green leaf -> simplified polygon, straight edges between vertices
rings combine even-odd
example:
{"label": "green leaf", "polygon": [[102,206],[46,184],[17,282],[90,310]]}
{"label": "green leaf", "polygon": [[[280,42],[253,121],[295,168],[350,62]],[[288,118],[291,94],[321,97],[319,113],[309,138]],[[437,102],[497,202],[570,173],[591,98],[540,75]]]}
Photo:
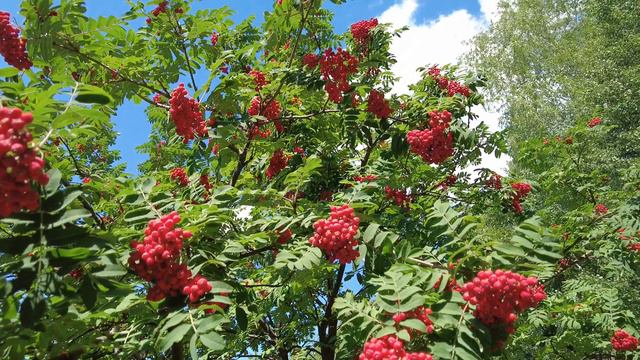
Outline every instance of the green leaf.
{"label": "green leaf", "polygon": [[76,221],[80,219],[91,217],[91,213],[87,210],[82,208],[80,209],[74,209],[68,210],[61,215],[51,226],[56,227],[66,224],[74,223]]}
{"label": "green leaf", "polygon": [[95,86],[83,84],[79,88],[75,100],[82,103],[89,103],[105,105],[113,102],[113,99],[107,92],[100,88]]}
{"label": "green leaf", "polygon": [[190,340],[189,345],[189,349],[191,357],[192,360],[196,360],[199,359],[197,343],[198,336],[197,334],[193,334]]}
{"label": "green leaf", "polygon": [[60,115],[55,118],[52,124],[54,129],[60,129],[64,128],[83,119],[78,113],[71,111],[66,111]]}
{"label": "green leaf", "polygon": [[236,306],[236,320],[240,329],[245,330],[247,330],[248,323],[246,311],[240,306]]}
{"label": "green leaf", "polygon": [[182,341],[185,335],[189,332],[191,328],[191,324],[180,324],[174,328],[165,335],[160,337],[158,342],[159,346],[161,352],[167,351],[173,344]]}
{"label": "green leaf", "polygon": [[371,223],[367,228],[364,233],[363,236],[363,241],[366,243],[373,239],[380,225],[376,223]]}
{"label": "green leaf", "polygon": [[101,271],[100,271],[93,273],[94,276],[99,277],[106,278],[115,277],[119,277],[127,274],[127,270],[121,266],[120,265],[110,264],[112,265],[108,265]]}
{"label": "green leaf", "polygon": [[47,172],[48,178],[49,176],[49,181],[45,187],[45,191],[47,195],[47,197],[49,197],[54,194],[57,190],[60,184],[62,176],[62,173],[57,169],[52,169]]}
{"label": "green leaf", "polygon": [[417,319],[408,319],[401,322],[400,325],[406,327],[418,330],[424,333],[428,332],[427,331],[427,327],[426,326],[421,320]]}
{"label": "green leaf", "polygon": [[89,309],[93,308],[97,301],[97,291],[93,285],[90,277],[85,276],[79,289],[79,293],[82,299],[85,306]]}
{"label": "green leaf", "polygon": [[189,314],[185,312],[181,311],[176,312],[172,313],[166,322],[162,327],[161,331],[165,331],[181,323],[187,318]]}
{"label": "green leaf", "polygon": [[528,256],[527,255],[523,250],[515,246],[507,244],[498,244],[494,246],[493,247],[493,248],[499,251],[508,255],[524,257]]}
{"label": "green leaf", "polygon": [[224,339],[218,333],[214,332],[210,332],[205,334],[200,334],[200,339],[204,346],[214,351],[218,351],[224,349],[225,345]]}
{"label": "green leaf", "polygon": [[19,74],[19,70],[17,68],[11,67],[6,67],[8,68],[4,68],[0,69],[0,77],[11,77],[15,76]]}
{"label": "green leaf", "polygon": [[31,295],[27,295],[24,299],[20,305],[20,321],[22,325],[27,328],[31,328],[35,327],[36,323],[41,319],[44,314],[46,310],[46,303],[43,299],[35,298]]}

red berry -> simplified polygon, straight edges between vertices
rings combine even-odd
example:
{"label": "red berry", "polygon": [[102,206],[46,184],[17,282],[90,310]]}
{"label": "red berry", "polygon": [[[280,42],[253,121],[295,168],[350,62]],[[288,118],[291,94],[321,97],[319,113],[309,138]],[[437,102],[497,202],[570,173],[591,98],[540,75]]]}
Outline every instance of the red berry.
{"label": "red berry", "polygon": [[358,358],[360,360],[431,360],[433,359],[432,355],[423,352],[409,353],[405,350],[403,342],[395,336],[388,335],[380,338],[374,338],[365,343],[362,351]]}
{"label": "red berry", "polygon": [[303,57],[303,64],[309,68],[312,69],[317,67],[319,63],[321,58],[319,55],[315,54],[305,54]]}
{"label": "red berry", "polygon": [[486,186],[490,188],[494,188],[494,189],[498,190],[502,188],[502,176],[496,173],[493,173],[486,182]]}
{"label": "red berry", "polygon": [[592,128],[598,125],[602,122],[602,119],[600,117],[596,117],[592,119],[587,124],[589,128]]}
{"label": "red berry", "polygon": [[281,172],[287,165],[289,160],[289,156],[285,155],[282,149],[279,149],[274,152],[270,160],[269,166],[266,171],[266,177],[270,180]]}
{"label": "red berry", "polygon": [[358,232],[360,220],[354,213],[354,209],[345,204],[339,207],[331,207],[331,213],[328,219],[324,219],[316,221],[313,226],[315,231],[314,235],[309,239],[310,244],[323,250],[331,262],[337,260],[342,264],[346,264],[354,260],[359,256],[359,251],[355,248],[358,246],[358,242],[355,238]]}
{"label": "red berry", "polygon": [[620,352],[625,351],[635,351],[638,347],[638,339],[635,337],[627,333],[626,331],[620,329],[616,331],[611,339],[611,342],[613,349]]}
{"label": "red berry", "polygon": [[171,118],[176,127],[176,133],[184,138],[182,142],[186,143],[195,138],[195,135],[202,137],[207,134],[207,128],[202,113],[199,108],[200,103],[194,99],[188,97],[188,92],[182,83],[172,93],[169,101]]}
{"label": "red berry", "polygon": [[4,11],[0,11],[0,53],[3,57],[6,63],[20,70],[30,69],[33,63],[29,60],[26,48],[26,40],[20,37],[20,29],[12,24],[10,21],[11,14]]}
{"label": "red berry", "polygon": [[147,294],[147,298],[152,301],[159,301],[168,296],[174,297],[183,294],[188,296],[191,302],[196,302],[205,294],[211,291],[211,286],[205,278],[199,275],[193,278],[191,272],[185,265],[178,263],[183,245],[183,241],[191,237],[191,232],[175,227],[180,221],[180,217],[175,211],[161,218],[151,220],[145,230],[145,239],[140,243],[134,241],[130,244],[134,250],[130,255],[128,262],[131,269],[143,279],[153,284]]}
{"label": "red berry", "polygon": [[216,45],[218,42],[219,37],[218,33],[214,31],[211,36],[211,42],[212,46],[216,46]]}
{"label": "red berry", "polygon": [[277,242],[282,245],[285,244],[290,241],[292,237],[292,233],[291,229],[286,229],[284,232],[276,231],[276,233],[278,236]]}
{"label": "red berry", "polygon": [[30,144],[32,140],[32,134],[25,128],[33,119],[31,113],[23,113],[19,108],[0,108],[0,218],[8,217],[23,210],[34,211],[39,207],[40,195],[33,185],[47,185],[49,178],[44,172],[45,161],[37,155],[36,151]]}
{"label": "red berry", "polygon": [[511,185],[513,191],[515,192],[512,198],[512,203],[514,210],[517,214],[523,214],[524,210],[521,204],[521,200],[528,196],[532,189],[531,185],[524,183],[515,183]]}
{"label": "red berry", "polygon": [[406,193],[406,190],[394,189],[387,185],[385,188],[386,198],[391,199],[396,203],[396,205],[404,208],[408,208],[412,200],[411,196]]}
{"label": "red berry", "polygon": [[181,186],[187,186],[189,183],[188,175],[187,175],[185,170],[186,169],[178,167],[180,168],[175,168],[171,171],[170,175],[171,179],[177,183]]}
{"label": "red berry", "polygon": [[262,100],[258,95],[252,99],[248,112],[249,116],[256,116],[260,115],[265,117],[268,121],[273,121],[279,118],[282,110],[279,102],[275,100],[271,100],[268,104],[263,104]]}
{"label": "red berry", "polygon": [[257,70],[252,70],[248,73],[253,79],[256,84],[256,91],[259,91],[270,82],[266,80],[266,78],[265,74]]}
{"label": "red berry", "polygon": [[320,71],[325,82],[325,88],[330,100],[336,103],[341,103],[343,99],[343,94],[351,90],[348,80],[349,76],[356,73],[358,69],[358,60],[346,51],[339,48],[335,52],[331,49],[326,49],[320,61]]}
{"label": "red berry", "polygon": [[597,204],[594,209],[595,213],[598,215],[602,215],[607,214],[609,210],[608,209],[604,204]]}
{"label": "red berry", "polygon": [[457,94],[460,94],[466,97],[470,97],[470,90],[467,86],[463,85],[456,81],[450,80],[447,86],[447,91],[449,96],[453,96]]}
{"label": "red berry", "polygon": [[391,115],[392,111],[387,100],[386,101],[383,94],[376,90],[372,90],[370,93],[367,104],[368,108],[367,107],[368,111],[377,117],[382,119],[386,119]]}
{"label": "red berry", "polygon": [[351,25],[350,30],[356,44],[360,46],[366,47],[370,38],[370,34],[373,29],[378,26],[378,20],[375,18],[368,20],[363,20],[355,23]]}
{"label": "red berry", "polygon": [[454,151],[453,144],[453,134],[447,131],[452,118],[451,113],[445,110],[440,112],[434,111],[429,113],[430,121],[430,129],[420,130],[412,130],[407,135],[407,141],[410,146],[410,151],[420,156],[426,162],[432,164],[438,164],[442,163],[452,156]]}
{"label": "red berry", "polygon": [[537,278],[528,278],[522,275],[508,271],[499,270],[493,271],[488,270],[479,272],[473,280],[464,284],[461,289],[464,300],[475,306],[474,316],[488,327],[499,328],[504,327],[507,333],[511,333],[514,329],[514,325],[518,314],[529,308],[537,306],[546,296],[543,285],[539,283]]}

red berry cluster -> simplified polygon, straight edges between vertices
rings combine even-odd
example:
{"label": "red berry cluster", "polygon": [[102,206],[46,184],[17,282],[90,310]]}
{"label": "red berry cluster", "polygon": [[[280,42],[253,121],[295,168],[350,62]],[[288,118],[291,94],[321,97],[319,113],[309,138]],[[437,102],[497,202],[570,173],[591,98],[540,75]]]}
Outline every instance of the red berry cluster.
{"label": "red berry cluster", "polygon": [[0,53],[3,57],[6,63],[20,70],[30,69],[33,64],[29,59],[26,49],[26,40],[20,37],[20,29],[12,24],[10,20],[11,14],[0,10]]}
{"label": "red berry cluster", "polygon": [[348,80],[349,76],[357,72],[358,64],[358,59],[347,52],[339,47],[335,52],[331,49],[326,49],[320,61],[320,69],[322,77],[325,82],[325,88],[330,100],[336,103],[341,103],[343,99],[343,94],[351,90]]}
{"label": "red berry cluster", "polygon": [[207,293],[211,291],[212,287],[206,278],[200,275],[197,275],[193,278],[189,279],[187,283],[184,286],[182,290],[183,295],[185,295],[189,297],[190,302],[196,302]]}
{"label": "red berry cluster", "polygon": [[199,181],[207,193],[209,193],[212,188],[212,186],[210,182],[209,177],[208,175],[204,174],[205,175],[201,175]]}
{"label": "red berry cluster", "polygon": [[609,210],[608,209],[604,204],[597,204],[594,208],[594,212],[598,215],[602,215],[607,214]]}
{"label": "red berry cluster", "polygon": [[412,200],[412,197],[406,193],[405,189],[392,189],[388,184],[385,188],[386,198],[391,199],[396,203],[396,205],[404,208],[408,208]]}
{"label": "red berry cluster", "polygon": [[211,36],[211,42],[212,46],[216,46],[218,42],[219,37],[218,33],[214,31]]}
{"label": "red berry cluster", "polygon": [[366,46],[369,40],[371,30],[378,26],[378,20],[375,18],[368,20],[363,20],[355,23],[351,25],[350,30],[356,44],[360,46]]}
{"label": "red berry cluster", "polygon": [[287,165],[289,161],[289,156],[284,153],[282,149],[278,149],[273,153],[268,167],[266,171],[266,176],[270,181],[274,177],[278,175]]}
{"label": "red berry cluster", "polygon": [[496,173],[493,173],[486,182],[486,186],[490,188],[494,188],[494,189],[498,190],[502,188],[502,176]]}
{"label": "red berry cluster", "polygon": [[560,259],[558,264],[560,268],[565,269],[571,266],[571,260],[566,258],[561,258],[563,259]]}
{"label": "red berry cluster", "polygon": [[298,146],[296,146],[293,148],[293,152],[302,156],[303,158],[305,155],[305,150],[302,148]]}
{"label": "red berry cluster", "polygon": [[24,128],[33,121],[32,113],[23,113],[19,108],[0,108],[0,218],[7,217],[22,210],[35,211],[39,206],[39,193],[34,189],[33,184],[46,185],[50,179],[44,172],[45,164],[44,160],[38,156],[32,142],[32,134]]}
{"label": "red berry cluster", "polygon": [[407,135],[407,141],[410,146],[410,151],[420,156],[425,162],[433,164],[440,164],[453,155],[453,134],[448,131],[452,116],[450,112],[443,110],[442,112],[434,111],[429,113],[430,119],[430,129],[420,130],[412,130]]}
{"label": "red berry cluster", "polygon": [[263,72],[256,70],[252,70],[248,73],[253,79],[256,84],[256,88],[255,86],[256,91],[259,91],[265,86],[269,83],[266,78],[265,74]]}
{"label": "red berry cluster", "polygon": [[73,278],[73,279],[77,281],[81,279],[84,275],[84,272],[82,268],[80,267],[74,269],[69,272],[69,276]]}
{"label": "red berry cluster", "polygon": [[313,226],[315,231],[314,235],[309,240],[310,244],[323,250],[331,262],[337,260],[342,264],[346,264],[356,259],[359,255],[359,251],[353,248],[358,247],[358,242],[355,238],[358,232],[360,220],[354,213],[354,209],[345,204],[339,207],[331,207],[331,212],[329,218],[316,221]]}
{"label": "red berry cluster", "polygon": [[130,256],[128,261],[129,265],[139,276],[154,285],[148,291],[147,298],[152,301],[159,301],[168,296],[188,295],[190,301],[194,302],[212,289],[208,281],[199,275],[193,278],[191,272],[185,265],[178,263],[184,240],[189,238],[193,235],[188,231],[175,227],[181,220],[177,212],[173,212],[161,218],[151,220],[145,230],[145,237],[142,243],[134,241],[130,244],[134,251]]}
{"label": "red berry cluster", "polygon": [[309,68],[313,69],[317,67],[320,62],[321,58],[319,55],[315,54],[305,54],[303,57],[303,64]]}
{"label": "red berry cluster", "polygon": [[392,111],[387,100],[385,100],[384,95],[380,92],[376,90],[372,90],[369,95],[367,105],[367,110],[371,113],[379,118],[384,119],[388,118],[391,115]]}
{"label": "red berry cluster", "polygon": [[601,124],[602,120],[600,117],[596,117],[592,119],[587,124],[589,128],[592,128],[600,124]]}
{"label": "red berry cluster", "polygon": [[436,185],[439,188],[446,191],[449,187],[455,185],[457,181],[457,176],[455,175],[448,175],[447,178]]}
{"label": "red berry cluster", "polygon": [[286,229],[284,232],[276,231],[276,233],[278,236],[277,242],[282,245],[285,244],[291,240],[292,236],[292,232],[290,229]]}
{"label": "red berry cluster", "polygon": [[470,96],[470,90],[467,86],[463,85],[456,81],[452,80],[450,80],[448,85],[447,90],[449,96],[453,96],[457,94],[459,94],[463,96],[468,97]]}
{"label": "red berry cluster", "polygon": [[632,235],[634,234],[629,235],[625,235],[625,230],[626,229],[622,228],[618,230],[619,234],[619,238],[624,241],[628,241],[630,243],[626,246],[629,250],[634,251],[640,253],[640,242],[634,241],[635,240],[640,240],[640,230],[637,234],[637,236]]}
{"label": "red berry cluster", "polygon": [[204,194],[203,196],[204,200],[208,200],[211,192],[211,190],[213,187],[207,174],[202,174],[204,175],[201,175],[199,180],[200,184],[204,189]]}
{"label": "red berry cluster", "polygon": [[524,210],[521,203],[522,199],[528,196],[532,189],[531,185],[524,183],[515,183],[511,185],[512,189],[515,193],[512,198],[512,203],[514,210],[517,214],[522,214]]}
{"label": "red berry cluster", "polygon": [[354,176],[354,181],[359,182],[369,182],[374,181],[378,179],[378,176],[374,175],[367,175],[361,176],[357,175],[359,176]]}
{"label": "red berry cluster", "polygon": [[470,88],[454,80],[451,80],[445,76],[441,74],[441,70],[435,65],[428,69],[428,75],[432,77],[436,82],[440,89],[447,92],[448,96],[453,96],[457,94],[462,95],[466,97],[470,96]]}
{"label": "red berry cluster", "polygon": [[432,355],[422,352],[407,352],[402,341],[396,337],[391,335],[378,338],[374,338],[365,343],[362,353],[358,357],[359,360],[431,360],[433,359]]}
{"label": "red berry cluster", "polygon": [[171,170],[170,177],[171,179],[179,185],[184,187],[188,185],[189,181],[188,177],[184,168],[179,167]]}
{"label": "red berry cluster", "polygon": [[627,333],[626,331],[620,329],[615,331],[613,336],[611,340],[612,347],[617,351],[635,351],[638,347],[638,342],[639,342],[637,338]]}
{"label": "red berry cluster", "polygon": [[517,319],[517,314],[537,305],[546,298],[544,287],[535,277],[528,277],[509,271],[498,270],[494,271],[487,270],[479,272],[473,280],[464,284],[462,290],[464,300],[475,306],[474,316],[487,326],[504,326],[507,333],[513,333],[515,323]]}
{"label": "red berry cluster", "polygon": [[269,122],[273,122],[278,132],[284,132],[285,129],[279,119],[281,115],[282,109],[280,104],[277,100],[273,99],[266,104],[262,104],[262,100],[259,96],[255,96],[252,100],[250,105],[248,111],[249,116],[262,116],[266,118],[268,122],[263,122],[259,121],[256,126],[259,127]]}
{"label": "red berry cluster", "polygon": [[166,13],[167,11],[168,2],[167,1],[163,1],[155,8],[152,11],[153,16],[157,17],[162,13]]}
{"label": "red berry cluster", "polygon": [[254,139],[257,137],[264,139],[270,136],[271,135],[271,131],[269,129],[261,130],[259,126],[255,125],[249,129],[248,134],[248,138],[250,139]]}
{"label": "red berry cluster", "polygon": [[427,333],[431,334],[433,331],[433,323],[428,316],[432,314],[432,309],[422,306],[420,306],[414,310],[407,312],[402,312],[394,314],[392,318],[396,324],[398,324],[403,321],[407,319],[417,319],[423,322],[427,329]]}
{"label": "red berry cluster", "polygon": [[182,82],[172,93],[169,101],[171,118],[176,126],[176,133],[184,138],[182,142],[186,143],[194,138],[196,134],[202,137],[207,135],[207,128],[206,123],[203,118],[203,115],[199,108],[199,102],[192,98],[188,98],[188,92]]}
{"label": "red berry cluster", "polygon": [[[445,287],[445,290],[449,292],[459,292],[461,291],[461,287],[458,283],[456,279],[452,277],[453,278],[450,278]],[[442,277],[443,276],[439,277],[435,284],[434,283],[433,289],[437,291],[439,290],[442,282]],[[450,266],[452,265],[454,264],[450,264]]]}

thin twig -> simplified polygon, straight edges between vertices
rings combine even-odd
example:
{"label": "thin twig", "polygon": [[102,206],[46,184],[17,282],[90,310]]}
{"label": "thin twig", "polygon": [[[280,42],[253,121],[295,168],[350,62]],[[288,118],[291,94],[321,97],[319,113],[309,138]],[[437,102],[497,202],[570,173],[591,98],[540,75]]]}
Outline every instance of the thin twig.
{"label": "thin twig", "polygon": [[[77,54],[81,57],[92,62],[105,69],[111,72],[116,70],[103,63],[97,59],[91,56],[81,52],[80,50],[75,48],[68,45],[64,45],[60,44],[54,42],[54,46]],[[133,79],[125,75],[118,72],[118,76],[123,80],[134,84],[147,89],[153,92],[163,94],[168,97],[171,96],[169,92],[155,88],[149,85],[144,82]]]}

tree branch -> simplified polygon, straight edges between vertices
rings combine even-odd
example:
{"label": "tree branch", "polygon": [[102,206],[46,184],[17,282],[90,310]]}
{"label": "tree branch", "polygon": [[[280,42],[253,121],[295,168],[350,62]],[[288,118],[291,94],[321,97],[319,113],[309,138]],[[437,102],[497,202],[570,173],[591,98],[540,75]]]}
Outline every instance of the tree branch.
{"label": "tree branch", "polygon": [[[89,55],[83,53],[79,50],[69,45],[64,45],[54,42],[53,45],[57,47],[74,53],[85,59],[90,61],[107,70],[112,72],[117,70],[113,69],[100,61]],[[155,88],[143,82],[133,79],[122,74],[118,73],[118,76],[123,80],[147,89],[153,92],[163,94],[168,97],[170,97],[170,92],[166,91]]]}
{"label": "tree branch", "polygon": [[330,290],[325,308],[325,313],[323,318],[318,327],[322,358],[324,360],[335,360],[335,349],[333,345],[337,331],[337,318],[334,317],[332,310],[335,300],[341,287],[346,265],[341,263],[334,283],[331,278],[328,281],[328,289]]}
{"label": "tree branch", "polygon": [[[185,59],[194,91],[197,92],[198,88],[195,81],[194,72],[188,53],[184,39],[182,35],[182,29],[179,22],[179,19],[176,17],[175,19],[177,28],[174,28],[176,35],[180,40],[180,47]],[[197,96],[199,102],[199,95],[198,97]]]}

